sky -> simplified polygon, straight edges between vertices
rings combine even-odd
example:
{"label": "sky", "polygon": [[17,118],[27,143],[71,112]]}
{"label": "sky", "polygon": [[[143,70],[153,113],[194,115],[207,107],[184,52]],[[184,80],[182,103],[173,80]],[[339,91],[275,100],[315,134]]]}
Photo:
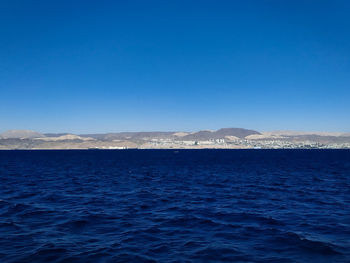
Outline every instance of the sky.
{"label": "sky", "polygon": [[103,132],[134,131],[191,131],[229,127],[241,127],[262,131],[281,130],[328,131],[350,132],[350,1],[294,0],[287,1],[271,0],[219,1],[191,0],[129,1],[54,1],[0,0],[0,132],[10,129],[28,129],[44,132],[96,133]]}

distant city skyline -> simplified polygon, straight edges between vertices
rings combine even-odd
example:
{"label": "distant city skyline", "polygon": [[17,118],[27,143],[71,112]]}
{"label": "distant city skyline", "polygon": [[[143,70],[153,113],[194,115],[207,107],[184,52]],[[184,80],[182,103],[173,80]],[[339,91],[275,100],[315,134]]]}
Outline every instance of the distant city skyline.
{"label": "distant city skyline", "polygon": [[350,1],[267,1],[35,1],[20,1],[3,1],[0,5],[0,133],[10,129],[27,129],[44,133],[57,132],[66,132],[78,134],[129,131],[185,131],[214,130],[225,127],[245,128],[260,131],[284,130],[350,132],[350,19],[349,15]]}

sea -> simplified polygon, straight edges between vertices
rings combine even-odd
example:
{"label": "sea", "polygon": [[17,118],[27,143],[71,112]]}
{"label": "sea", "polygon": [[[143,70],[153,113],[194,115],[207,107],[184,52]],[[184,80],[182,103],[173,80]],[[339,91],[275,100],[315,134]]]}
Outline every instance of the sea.
{"label": "sea", "polygon": [[0,262],[202,262],[350,262],[350,150],[174,150],[28,150],[0,151]]}

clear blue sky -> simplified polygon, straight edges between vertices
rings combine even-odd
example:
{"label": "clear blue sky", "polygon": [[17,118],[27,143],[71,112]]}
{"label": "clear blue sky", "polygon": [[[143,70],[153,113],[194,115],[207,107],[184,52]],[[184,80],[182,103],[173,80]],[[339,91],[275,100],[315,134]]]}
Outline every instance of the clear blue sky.
{"label": "clear blue sky", "polygon": [[251,1],[150,1],[31,1],[1,0],[0,5],[0,132],[9,129],[31,129],[43,132],[64,132],[87,133],[91,132],[216,129],[222,127],[241,127],[262,130],[288,129],[295,130],[350,131],[350,1],[329,0]]}

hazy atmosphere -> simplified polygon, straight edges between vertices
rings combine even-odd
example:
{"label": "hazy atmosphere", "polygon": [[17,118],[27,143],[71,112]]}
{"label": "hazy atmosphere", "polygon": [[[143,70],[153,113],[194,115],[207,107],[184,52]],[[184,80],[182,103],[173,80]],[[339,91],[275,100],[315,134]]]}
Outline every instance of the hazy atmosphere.
{"label": "hazy atmosphere", "polygon": [[125,131],[194,131],[204,129],[218,129],[224,127],[240,127],[262,131],[279,130],[328,131],[349,132],[350,92],[350,22],[348,1],[225,1],[118,1],[1,1],[0,6],[0,132],[10,129],[27,129],[43,132],[95,133]]}

